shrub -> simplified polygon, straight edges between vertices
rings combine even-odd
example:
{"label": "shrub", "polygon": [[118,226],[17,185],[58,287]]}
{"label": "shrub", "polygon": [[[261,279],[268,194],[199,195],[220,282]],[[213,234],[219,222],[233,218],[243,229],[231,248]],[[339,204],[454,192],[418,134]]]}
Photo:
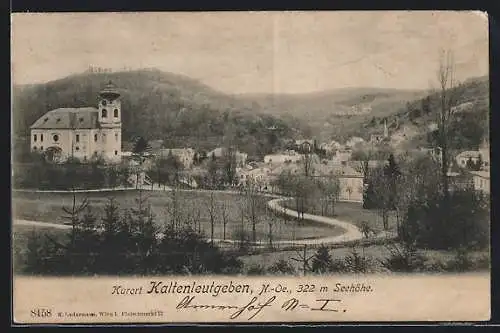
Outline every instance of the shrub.
{"label": "shrub", "polygon": [[247,275],[252,275],[250,276],[257,275],[264,275],[266,274],[266,270],[264,266],[258,264],[254,264],[247,268]]}
{"label": "shrub", "polygon": [[59,275],[116,274],[124,275],[137,274],[235,274],[241,272],[243,264],[234,254],[222,252],[218,247],[213,246],[189,226],[166,231],[161,238],[152,214],[143,202],[138,209],[126,210],[123,215],[118,214],[114,203],[111,199],[105,210],[105,215],[100,224],[89,210],[85,211],[64,238],[55,239],[47,235],[43,237],[34,233],[28,236],[27,251],[23,273]]}
{"label": "shrub", "polygon": [[332,264],[332,257],[330,256],[328,248],[323,245],[318,248],[312,260],[311,270],[316,273],[324,273],[328,272]]}
{"label": "shrub", "polygon": [[401,236],[404,241],[415,243],[415,246],[432,249],[458,249],[462,247],[469,249],[483,249],[489,245],[489,212],[488,201],[485,196],[471,189],[455,190],[450,193],[448,211],[443,210],[444,198],[438,195],[417,200],[410,204],[405,219],[401,228]]}
{"label": "shrub", "polygon": [[383,267],[390,271],[395,272],[407,272],[424,271],[424,262],[425,260],[423,256],[417,252],[416,248],[412,245],[404,244],[392,244],[385,247],[389,251],[390,255],[388,258],[380,261]]}
{"label": "shrub", "polygon": [[296,274],[296,271],[294,267],[289,263],[285,260],[281,259],[274,264],[268,268],[268,272],[272,274],[284,275],[295,274]]}

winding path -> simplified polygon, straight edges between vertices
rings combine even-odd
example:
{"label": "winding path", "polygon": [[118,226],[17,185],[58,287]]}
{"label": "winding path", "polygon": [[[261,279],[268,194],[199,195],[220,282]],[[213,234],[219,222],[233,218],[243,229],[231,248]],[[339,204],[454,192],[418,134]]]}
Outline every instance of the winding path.
{"label": "winding path", "polygon": [[[273,241],[273,244],[283,246],[289,246],[310,245],[315,246],[322,245],[336,245],[360,240],[364,237],[360,230],[353,224],[329,217],[315,215],[304,213],[303,216],[305,220],[337,227],[341,228],[345,231],[340,235],[300,240],[279,240]],[[267,194],[263,195],[275,198],[267,202],[268,207],[276,212],[288,215],[295,218],[298,215],[296,211],[281,206],[280,202],[287,199],[277,195]],[[17,225],[62,229],[70,229],[71,225],[58,224],[38,221],[19,219],[14,219],[12,224]],[[393,238],[392,234],[382,233],[369,238],[371,240]],[[232,244],[239,243],[239,240],[230,240],[214,239],[214,242],[221,244]],[[123,188],[119,189],[111,189],[89,190],[84,192],[103,192],[117,190],[130,190],[130,188]],[[206,192],[205,190],[181,190],[184,191],[191,191]],[[170,189],[165,189],[153,189],[159,191],[169,191]],[[220,192],[237,193],[234,191],[217,191]],[[259,244],[256,246],[265,246],[268,244]],[[145,190],[151,190],[150,185],[149,188],[142,188]],[[56,192],[65,192],[63,191],[53,191]]]}

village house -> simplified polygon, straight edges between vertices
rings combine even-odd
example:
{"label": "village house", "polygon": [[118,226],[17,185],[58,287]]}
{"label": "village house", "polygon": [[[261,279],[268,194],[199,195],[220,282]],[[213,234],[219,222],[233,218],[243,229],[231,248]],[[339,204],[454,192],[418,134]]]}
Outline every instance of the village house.
{"label": "village house", "polygon": [[428,124],[427,127],[428,131],[432,131],[431,132],[438,130],[438,124],[436,122],[432,122]]}
{"label": "village house", "polygon": [[75,108],[65,107],[49,111],[41,117],[30,127],[31,133],[31,151],[44,153],[48,160],[54,162],[63,162],[70,158],[77,158],[84,162],[94,158],[101,157],[108,163],[116,163],[121,161],[122,129],[120,94],[111,82],[98,94],[98,107],[85,107]]}
{"label": "village house", "polygon": [[361,144],[365,142],[363,138],[359,137],[352,137],[346,142],[345,146],[347,147],[354,148],[356,145]]}
{"label": "village house", "polygon": [[296,148],[298,151],[308,153],[306,152],[311,152],[314,150],[315,146],[315,140],[311,139],[304,139],[300,140],[295,140],[295,144]]}
{"label": "village house", "polygon": [[346,174],[339,177],[340,189],[339,200],[343,201],[358,202],[363,203],[363,175],[359,173],[352,173],[350,174]]}
{"label": "village house", "polygon": [[[242,167],[246,165],[248,154],[242,152],[236,151],[235,154],[236,163],[237,167]],[[223,157],[226,152],[227,148],[219,147],[207,153],[207,156],[210,157],[214,156],[215,158],[219,158]]]}
{"label": "village house", "polygon": [[276,165],[286,163],[293,163],[297,162],[301,160],[302,157],[303,156],[292,150],[288,150],[281,154],[272,154],[264,156],[264,163],[267,164],[271,164]]}
{"label": "village house", "polygon": [[488,194],[491,193],[490,190],[490,172],[488,171],[471,171],[472,176],[473,180],[474,189]]}
{"label": "village house", "polygon": [[351,108],[351,114],[366,114],[371,112],[372,110],[372,106],[368,104],[361,104],[359,105],[353,105]]}
{"label": "village house", "polygon": [[482,162],[482,166],[480,167],[489,167],[490,160],[489,155],[489,151],[485,150],[479,150],[477,151],[464,151],[458,154],[455,159],[457,163],[457,165],[463,168],[467,168],[467,163],[470,159],[473,163],[477,163],[480,159]]}
{"label": "village house", "polygon": [[341,165],[334,163],[330,163],[327,165],[316,166],[315,171],[316,177],[337,177],[339,181],[340,190],[339,195],[339,201],[363,202],[363,174],[351,167],[346,165]]}
{"label": "village house", "polygon": [[152,140],[148,142],[151,149],[151,151],[157,151],[163,147],[164,141],[164,140],[159,139],[157,140]]}
{"label": "village house", "polygon": [[163,159],[167,158],[171,154],[183,165],[184,169],[189,169],[193,166],[195,154],[195,150],[191,148],[163,148],[158,150],[155,154],[159,158]]}
{"label": "village house", "polygon": [[351,148],[347,147],[343,148],[341,148],[337,150],[335,154],[332,158],[332,162],[333,161],[337,163],[342,163],[344,164],[351,159],[352,155],[353,152]]}
{"label": "village house", "polygon": [[343,164],[340,168],[335,169],[334,173],[339,179],[340,187],[339,200],[344,201],[363,202],[363,183],[364,179],[363,174],[357,171],[351,167]]}
{"label": "village house", "polygon": [[451,108],[451,112],[466,112],[473,111],[474,109],[474,102],[470,101],[469,102],[465,102],[458,105],[454,106]]}
{"label": "village house", "polygon": [[399,145],[409,140],[418,134],[418,131],[416,127],[411,126],[402,126],[401,129],[395,132],[390,136],[390,140],[392,145]]}
{"label": "village house", "polygon": [[372,134],[370,137],[370,143],[372,144],[376,144],[380,143],[386,139],[390,138],[389,137],[388,129],[387,124],[387,120],[384,120],[384,130],[383,134],[379,133],[375,134]]}
{"label": "village house", "polygon": [[349,160],[346,165],[352,168],[358,172],[362,172],[362,171],[365,166],[364,164],[367,163],[368,169],[371,170],[387,165],[388,161],[386,160],[370,160],[366,161],[358,160]]}
{"label": "village house", "polygon": [[430,156],[434,159],[440,163],[441,163],[442,159],[442,151],[440,147],[420,147],[418,150],[418,152],[429,155]]}
{"label": "village house", "polygon": [[274,178],[272,172],[272,170],[268,167],[262,167],[256,168],[244,167],[236,169],[236,174],[238,186],[247,186],[249,182],[253,182],[257,186],[260,191],[265,191],[270,190],[271,183]]}
{"label": "village house", "polygon": [[338,142],[334,140],[329,143],[322,143],[319,148],[324,151],[328,155],[330,155],[336,152],[336,150],[340,148],[341,146],[342,145]]}

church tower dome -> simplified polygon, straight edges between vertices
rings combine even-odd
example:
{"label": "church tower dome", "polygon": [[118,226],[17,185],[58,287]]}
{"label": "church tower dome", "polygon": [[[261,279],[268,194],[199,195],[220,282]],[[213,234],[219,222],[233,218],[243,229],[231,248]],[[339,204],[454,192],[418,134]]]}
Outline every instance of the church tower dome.
{"label": "church tower dome", "polygon": [[113,83],[110,81],[99,93],[99,101],[98,106],[99,114],[98,119],[101,126],[106,127],[112,127],[117,125],[121,123],[121,105],[120,98],[121,94]]}

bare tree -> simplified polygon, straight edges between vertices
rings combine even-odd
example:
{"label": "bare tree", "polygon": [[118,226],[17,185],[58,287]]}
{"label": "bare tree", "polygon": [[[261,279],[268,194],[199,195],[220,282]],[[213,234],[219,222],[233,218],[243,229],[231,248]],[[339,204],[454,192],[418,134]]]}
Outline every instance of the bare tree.
{"label": "bare tree", "polygon": [[223,201],[220,205],[220,215],[222,219],[223,225],[223,240],[227,239],[226,238],[226,233],[227,225],[229,221],[229,213],[228,206],[226,201]]}
{"label": "bare tree", "polygon": [[300,269],[303,271],[304,277],[308,272],[313,271],[311,267],[310,262],[315,256],[314,254],[310,256],[307,256],[307,246],[308,245],[304,244],[303,251],[297,251],[297,256],[296,258],[294,257],[290,259],[301,263],[302,264],[302,268]]}
{"label": "bare tree", "polygon": [[370,167],[369,162],[374,156],[374,154],[373,150],[369,149],[366,151],[358,151],[360,152],[357,160],[353,167],[355,170],[363,175],[365,182],[369,176]]}
{"label": "bare tree", "polygon": [[418,179],[419,176],[414,174],[404,174],[400,176],[398,181],[396,185],[398,194],[395,201],[397,230],[399,234],[400,228],[403,222],[404,217],[408,210],[410,203],[415,199],[416,195],[416,191]]}
{"label": "bare tree", "polygon": [[223,165],[222,166],[224,173],[225,183],[226,181],[229,186],[233,186],[235,182],[237,162],[236,159],[236,151],[234,147],[232,146],[228,146],[228,147],[224,149],[223,154],[222,161]]}
{"label": "bare tree", "polygon": [[181,210],[180,205],[181,205],[179,196],[179,192],[177,188],[173,187],[169,194],[170,199],[166,206],[167,215],[169,219],[170,225],[173,231],[177,230],[177,227],[180,226],[181,222]]}
{"label": "bare tree", "polygon": [[144,165],[146,161],[149,156],[149,154],[151,147],[148,142],[144,137],[138,137],[134,144],[132,155],[133,159],[139,164],[136,168],[136,189],[139,188],[139,179],[140,175],[144,177]]}
{"label": "bare tree", "polygon": [[199,206],[194,202],[190,200],[191,203],[188,208],[186,212],[186,219],[185,217],[186,224],[190,226],[193,230],[197,230],[198,226],[201,221],[201,211]]}
{"label": "bare tree", "polygon": [[351,186],[347,186],[346,189],[346,191],[348,195],[348,200],[352,199],[351,198],[351,195],[353,191],[353,188]]}
{"label": "bare tree", "polygon": [[217,206],[215,198],[215,195],[213,191],[210,191],[210,195],[207,204],[206,202],[206,207],[209,214],[211,230],[211,244],[213,247],[214,243],[214,231],[215,225],[217,218]]}
{"label": "bare tree", "polygon": [[331,215],[335,215],[335,205],[339,198],[340,194],[340,184],[339,179],[336,175],[332,175],[324,178],[319,184],[321,197],[319,200],[321,204],[321,215],[328,215],[328,208],[331,208]]}
{"label": "bare tree", "polygon": [[268,232],[269,248],[273,249],[273,227],[278,224],[279,219],[278,215],[269,208],[266,209],[266,210],[268,218]]}
{"label": "bare tree", "polygon": [[[200,234],[202,233],[201,226],[201,210],[197,208],[195,212],[195,221],[199,222],[198,223],[198,234]],[[195,223],[195,227],[196,229],[196,225]]]}
{"label": "bare tree", "polygon": [[305,177],[311,176],[314,172],[314,168],[313,164],[314,160],[314,155],[309,151],[305,151],[302,155],[301,161]]}
{"label": "bare tree", "polygon": [[374,196],[376,199],[376,203],[377,209],[382,218],[384,230],[387,230],[389,226],[388,225],[389,214],[391,209],[390,205],[391,193],[391,184],[386,178],[382,168],[379,168],[373,171],[372,179]]}
{"label": "bare tree", "polygon": [[459,93],[457,88],[458,86],[455,76],[455,68],[454,55],[450,50],[441,52],[441,55],[437,75],[439,86],[439,94],[440,102],[437,114],[436,115],[438,127],[438,143],[441,149],[441,175],[443,187],[443,193],[445,201],[445,210],[447,207],[449,196],[449,181],[447,176],[449,161],[449,156],[448,131],[452,118],[453,108],[458,101]]}
{"label": "bare tree", "polygon": [[237,202],[240,222],[238,227],[237,227],[234,235],[236,240],[237,238],[239,242],[239,249],[241,250],[245,250],[248,244],[247,234],[245,228],[246,206],[246,199],[244,191],[242,190],[239,197]]}
{"label": "bare tree", "polygon": [[318,194],[318,188],[316,183],[312,177],[308,177],[301,175],[296,177],[292,177],[292,194],[295,199],[295,204],[298,216],[298,220],[303,220],[307,205],[308,206],[312,206],[309,201]]}
{"label": "bare tree", "polygon": [[65,214],[63,218],[67,219],[71,225],[71,245],[73,245],[75,241],[78,227],[79,218],[81,213],[85,211],[89,205],[88,198],[84,197],[80,203],[77,203],[76,196],[76,192],[74,188],[72,190],[72,203],[71,207],[62,207],[62,209]]}
{"label": "bare tree", "polygon": [[243,196],[245,199],[245,215],[247,219],[251,223],[252,227],[252,240],[255,245],[256,242],[256,226],[259,221],[260,215],[259,217],[258,207],[260,199],[259,190],[260,185],[258,181],[252,177],[248,177],[246,186],[243,187],[242,192]]}

